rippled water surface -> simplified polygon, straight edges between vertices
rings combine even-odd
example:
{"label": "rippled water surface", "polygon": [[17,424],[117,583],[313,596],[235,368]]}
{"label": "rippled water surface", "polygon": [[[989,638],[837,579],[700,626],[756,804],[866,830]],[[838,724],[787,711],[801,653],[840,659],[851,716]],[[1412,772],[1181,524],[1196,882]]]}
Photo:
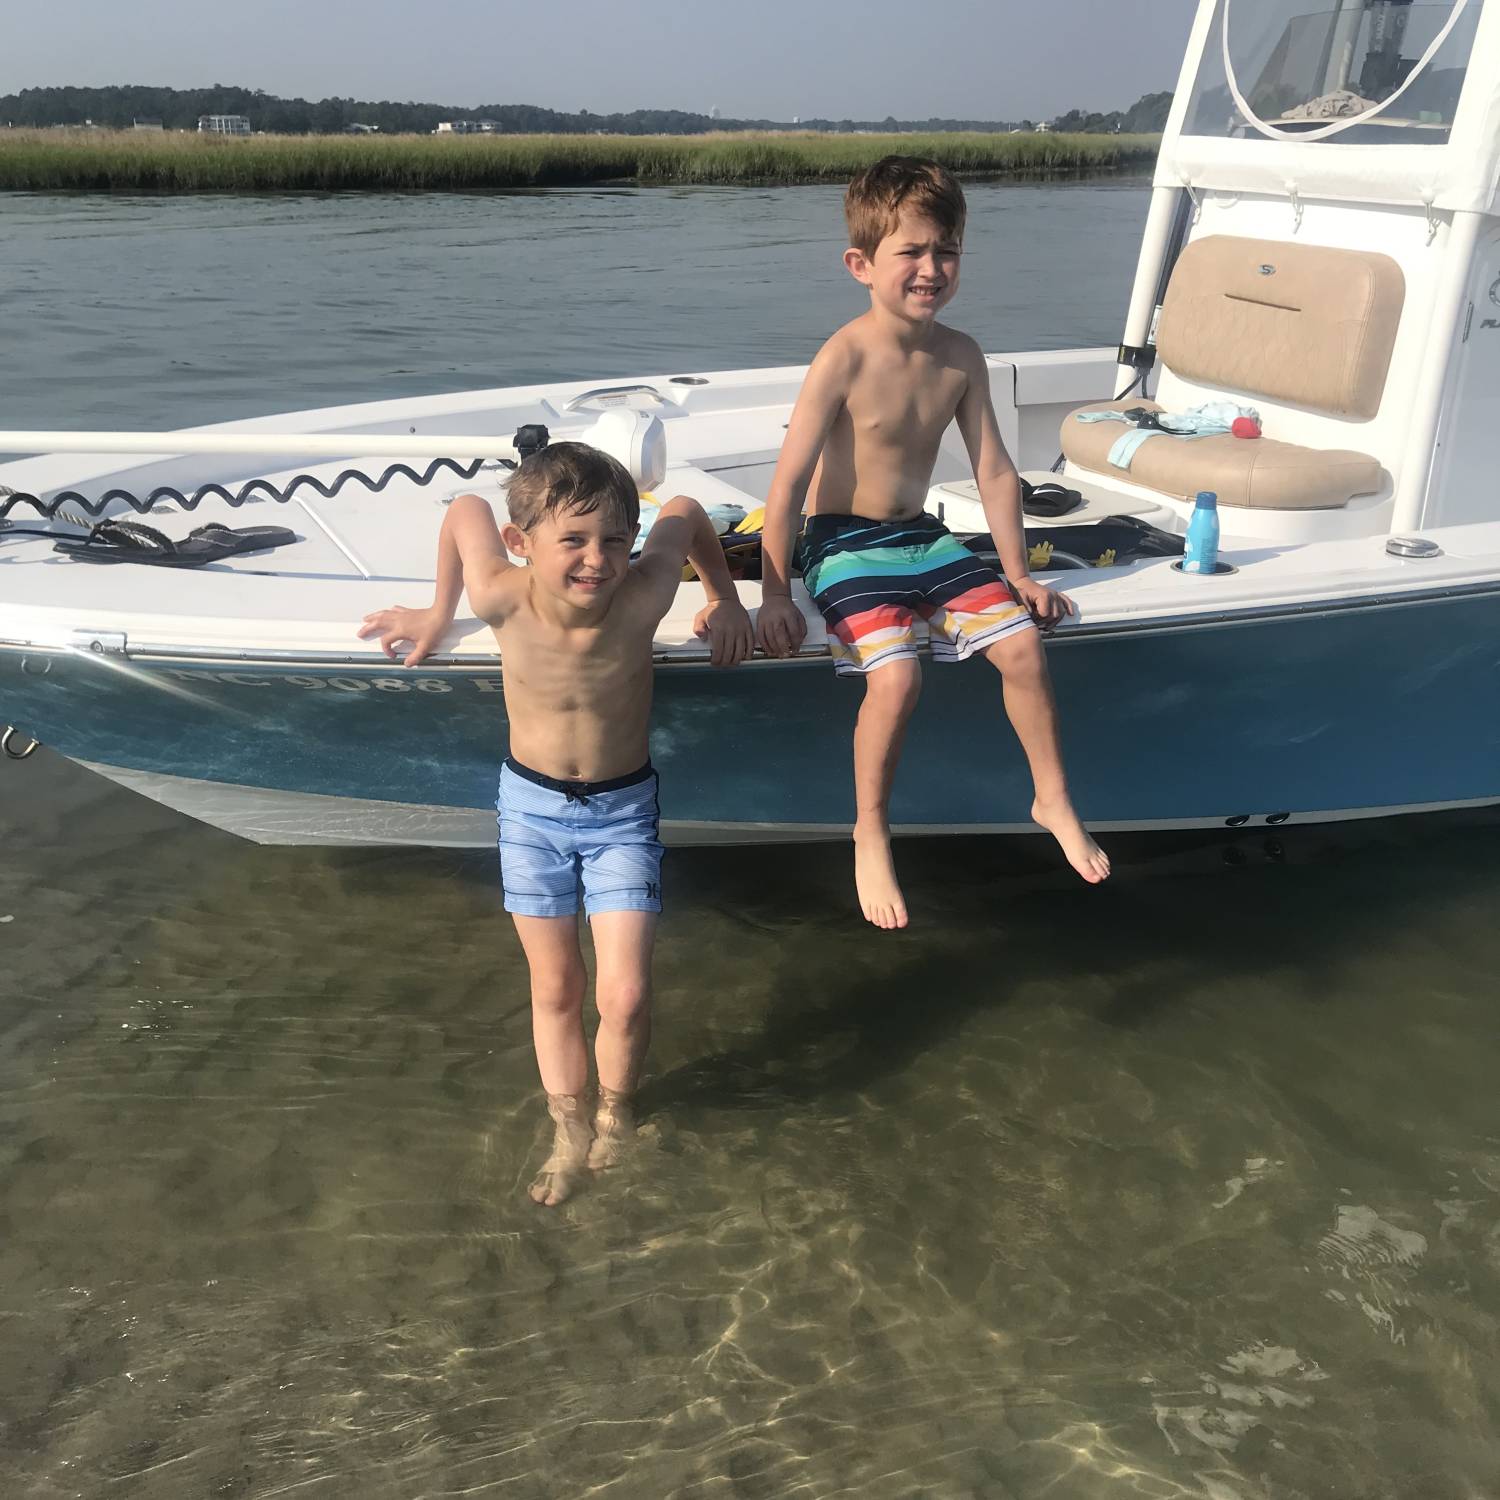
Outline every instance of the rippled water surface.
{"label": "rippled water surface", "polygon": [[[6,253],[0,268],[6,358],[0,365],[6,426],[175,425],[384,397],[549,380],[806,363],[832,328],[860,310],[862,293],[844,270],[840,189],[602,189],[500,196],[124,198],[9,195],[0,202]],[[992,351],[1117,344],[1147,202],[1144,184],[1031,187],[974,185],[962,286],[952,317]]]}
{"label": "rippled water surface", "polygon": [[[1500,825],[1488,818],[1422,820],[1263,837],[1117,841],[1117,879],[1084,890],[1033,841],[924,842],[901,849],[915,927],[878,937],[856,918],[844,849],[673,853],[645,1139],[635,1161],[552,1213],[521,1193],[543,1145],[521,957],[500,912],[490,855],[255,849],[138,800],[44,753],[0,772],[0,1496],[37,1497],[617,1497],[1058,1500],[1489,1500],[1500,1493],[1500,1124],[1497,1120]],[[815,190],[376,200],[8,200],[7,328],[0,408],[13,426],[180,421],[480,382],[800,360],[853,302],[837,277],[837,194]],[[995,349],[1112,341],[1145,199],[1139,187],[975,188],[973,244],[955,314]]]}

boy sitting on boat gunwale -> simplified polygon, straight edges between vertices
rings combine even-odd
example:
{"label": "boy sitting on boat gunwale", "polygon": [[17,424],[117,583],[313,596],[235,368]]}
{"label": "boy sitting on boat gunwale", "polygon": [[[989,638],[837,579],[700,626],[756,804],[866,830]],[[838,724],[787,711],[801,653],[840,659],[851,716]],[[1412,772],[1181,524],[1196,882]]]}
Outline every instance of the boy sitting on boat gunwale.
{"label": "boy sitting on boat gunwale", "polygon": [[[367,615],[357,634],[377,638],[386,655],[414,666],[432,652],[448,629],[464,592],[475,615],[493,628],[501,652],[511,751],[502,769],[497,803],[503,891],[530,969],[534,1047],[555,1131],[552,1152],[528,1191],[535,1201],[551,1207],[569,1197],[585,1169],[612,1166],[634,1131],[632,1100],[649,1042],[652,952],[661,900],[657,781],[648,750],[655,628],[671,606],[687,559],[703,581],[708,601],[693,623],[716,665],[736,665],[752,652],[752,631],[712,526],[698,502],[680,495],[662,507],[636,563],[630,561],[639,521],[639,494],[628,472],[614,458],[583,444],[562,442],[525,458],[508,484],[509,520],[500,528],[487,502],[472,493],[455,498],[440,530],[434,604],[425,609],[395,607]],[[579,944],[579,884],[596,954],[598,1102],[591,1119],[587,1105],[588,1060],[581,1013],[587,979]],[[506,549],[530,565],[512,565]]]}
{"label": "boy sitting on boat gunwale", "polygon": [[[851,183],[844,200],[850,240],[844,265],[870,291],[870,309],[834,334],[816,354],[796,402],[765,508],[762,603],[757,622],[757,641],[769,655],[788,657],[801,645],[807,625],[790,596],[788,568],[805,501],[810,512],[802,536],[804,581],[825,619],[837,673],[864,677],[865,695],[854,734],[856,887],[865,918],[884,929],[905,927],[908,917],[890,848],[889,801],[901,743],[922,684],[913,616],[927,620],[934,658],[954,662],[981,653],[1002,675],[1005,708],[1029,762],[1036,793],[1031,816],[1056,838],[1073,867],[1091,884],[1109,876],[1109,861],[1080,822],[1068,793],[1047,669],[1035,620],[1054,625],[1073,609],[1070,601],[1029,577],[1017,473],[1001,439],[990,396],[988,368],[975,340],[935,321],[957,290],[966,207],[959,183],[937,163],[893,155],[874,164]],[[961,546],[924,505],[943,432],[955,419],[963,436],[1005,577]]]}

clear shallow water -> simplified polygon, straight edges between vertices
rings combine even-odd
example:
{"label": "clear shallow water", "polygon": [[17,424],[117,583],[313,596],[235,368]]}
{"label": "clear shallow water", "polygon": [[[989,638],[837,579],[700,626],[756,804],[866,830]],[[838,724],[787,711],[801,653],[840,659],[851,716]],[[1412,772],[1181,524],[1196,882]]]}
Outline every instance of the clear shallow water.
{"label": "clear shallow water", "polygon": [[[42,1497],[782,1496],[1466,1500],[1500,1494],[1500,1137],[1495,1108],[1500,827],[1492,820],[1431,820],[1235,841],[1120,842],[1110,887],[1083,890],[1032,842],[917,843],[901,850],[917,926],[879,939],[856,918],[844,850],[677,852],[671,857],[646,1142],[636,1162],[553,1214],[521,1196],[542,1144],[522,963],[497,907],[492,859],[482,854],[260,850],[195,826],[41,754],[0,777],[0,1121],[0,1494]],[[495,380],[798,360],[845,307],[837,279],[813,286],[837,195],[818,190],[759,194],[565,194],[520,200],[6,201],[8,228],[29,214],[4,275],[51,291],[7,300],[20,360],[0,366],[0,407],[17,423],[180,420]],[[994,348],[1111,341],[1130,275],[1116,234],[1081,232],[1106,210],[1141,216],[1137,189],[975,189],[976,229],[1011,236],[1012,275],[985,280],[977,237],[956,311]],[[640,284],[592,250],[576,254],[612,357],[589,359],[588,329],[566,316],[516,354],[454,347],[481,296],[522,296],[482,258],[458,265],[432,250],[469,233],[468,216],[535,206],[583,226],[597,210],[642,265],[684,239],[721,250],[736,274]],[[201,249],[227,218],[261,280],[213,312],[180,296],[172,237]],[[71,345],[54,327],[69,279],[117,302],[123,335],[93,306]],[[360,210],[432,267],[405,303]],[[383,363],[372,284],[409,320],[412,374]],[[535,275],[557,281],[580,227],[558,235]],[[1070,306],[1042,290],[1060,257],[1073,269]],[[35,226],[49,218],[88,231],[48,240]],[[752,232],[778,247],[760,259],[739,246]],[[62,354],[94,349],[82,376]]]}

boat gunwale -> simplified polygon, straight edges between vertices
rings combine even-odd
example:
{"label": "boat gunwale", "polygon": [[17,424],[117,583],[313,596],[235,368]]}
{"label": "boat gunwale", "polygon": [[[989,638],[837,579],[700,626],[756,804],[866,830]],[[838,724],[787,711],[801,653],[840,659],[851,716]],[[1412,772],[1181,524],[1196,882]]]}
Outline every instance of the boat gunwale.
{"label": "boat gunwale", "polygon": [[[1048,649],[1110,638],[1241,627],[1287,619],[1305,619],[1439,603],[1452,600],[1500,596],[1500,577],[1465,584],[1251,606],[1241,609],[1117,619],[1091,624],[1082,621],[1046,635]],[[263,664],[284,669],[298,666],[351,668],[396,673],[438,673],[448,676],[493,676],[503,665],[499,654],[483,660],[447,653],[436,653],[412,668],[371,653],[251,647],[238,653],[220,647],[158,646],[130,647],[127,634],[124,656],[134,664],[189,662],[205,666]],[[94,653],[79,645],[0,638],[0,653],[85,658]],[[754,656],[735,670],[780,668],[829,660],[826,646],[784,658]],[[681,650],[652,653],[655,668],[700,670],[711,665],[705,647],[690,655]],[[88,636],[86,627],[76,634]]]}

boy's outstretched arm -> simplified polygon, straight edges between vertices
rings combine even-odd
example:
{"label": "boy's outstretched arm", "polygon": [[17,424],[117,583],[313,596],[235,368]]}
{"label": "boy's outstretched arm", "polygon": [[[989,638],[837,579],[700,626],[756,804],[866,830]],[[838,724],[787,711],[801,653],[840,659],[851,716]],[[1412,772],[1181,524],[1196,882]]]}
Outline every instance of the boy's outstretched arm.
{"label": "boy's outstretched arm", "polygon": [[1072,600],[1031,578],[1024,528],[1019,476],[1002,440],[990,395],[989,370],[977,345],[970,341],[965,351],[968,382],[955,416],[971,460],[986,520],[1000,558],[1003,572],[1019,598],[1042,624],[1054,624],[1073,611]]}
{"label": "boy's outstretched arm", "polygon": [[734,666],[746,659],[753,651],[753,634],[748,615],[740,601],[718,537],[702,506],[694,499],[680,495],[665,503],[651,528],[635,572],[645,586],[646,597],[658,620],[671,606],[679,584],[684,560],[690,562],[704,587],[708,602],[694,619],[694,633],[709,643],[713,666]]}
{"label": "boy's outstretched arm", "polygon": [[467,494],[456,497],[447,510],[439,536],[434,601],[426,610],[397,606],[367,615],[356,633],[363,639],[377,637],[386,656],[397,660],[396,646],[403,641],[411,644],[402,664],[414,667],[435,649],[453,621],[461,597],[466,590],[472,610],[484,622],[497,626],[504,617],[509,576],[519,571],[511,564],[490,506],[477,495]]}
{"label": "boy's outstretched arm", "polygon": [[834,419],[844,403],[850,377],[850,357],[836,337],[825,344],[811,364],[791,416],[766,503],[762,539],[762,601],[756,627],[758,643],[769,656],[788,657],[796,652],[806,635],[806,621],[790,597],[791,560],[807,492]]}

